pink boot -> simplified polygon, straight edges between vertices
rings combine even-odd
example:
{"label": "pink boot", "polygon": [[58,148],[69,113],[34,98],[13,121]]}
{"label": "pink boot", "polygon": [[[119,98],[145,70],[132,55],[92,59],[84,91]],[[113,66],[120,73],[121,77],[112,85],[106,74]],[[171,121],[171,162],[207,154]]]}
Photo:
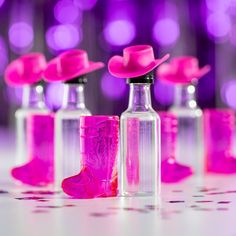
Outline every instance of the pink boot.
{"label": "pink boot", "polygon": [[206,166],[206,170],[210,172],[227,174],[236,173],[236,158],[232,155],[233,136],[233,132],[235,121],[234,112],[229,109],[208,109],[204,111],[204,134],[205,150]]}
{"label": "pink boot", "polygon": [[177,163],[175,159],[176,142],[178,127],[178,122],[176,116],[170,113],[166,112],[161,112],[159,113],[158,113],[161,119],[161,156],[162,160],[161,167],[161,176],[162,182],[171,183],[179,182],[180,181],[189,176],[193,173],[191,168],[187,166]]}
{"label": "pink boot", "polygon": [[53,160],[54,154],[54,118],[52,114],[43,114],[39,115],[33,115],[28,118],[27,123],[28,131],[27,129],[28,135],[29,151],[30,159],[29,163],[27,163],[21,166],[13,168],[11,171],[12,176],[16,179],[22,182],[22,183],[34,186],[44,186],[49,184],[53,182],[53,164],[54,158]]}
{"label": "pink boot", "polygon": [[62,188],[65,193],[73,197],[86,199],[88,198],[103,197],[116,196],[117,192],[117,185],[116,162],[118,151],[119,125],[119,118],[115,116],[85,116],[80,118],[80,134],[81,142],[82,168],[81,172],[77,175],[64,179],[62,183]]}

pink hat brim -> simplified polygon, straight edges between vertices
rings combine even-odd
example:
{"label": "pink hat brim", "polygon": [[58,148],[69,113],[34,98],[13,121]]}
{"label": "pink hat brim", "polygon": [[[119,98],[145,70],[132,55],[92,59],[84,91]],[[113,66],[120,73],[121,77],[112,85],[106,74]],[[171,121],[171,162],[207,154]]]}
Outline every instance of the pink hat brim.
{"label": "pink hat brim", "polygon": [[29,77],[27,77],[27,78],[21,75],[19,69],[19,65],[20,61],[18,59],[10,63],[5,72],[4,78],[7,84],[14,87],[28,85],[34,84],[38,82],[42,79],[43,74],[43,70],[33,74]]}
{"label": "pink hat brim", "polygon": [[108,67],[109,72],[114,76],[120,78],[133,78],[138,77],[144,75],[153,70],[159,65],[165,61],[169,58],[169,54],[164,55],[161,59],[157,59],[150,63],[147,67],[134,70],[133,68],[129,68],[124,66],[124,58],[121,56],[114,56],[109,60]]}
{"label": "pink hat brim", "polygon": [[158,69],[157,73],[157,77],[161,80],[172,83],[184,84],[188,84],[194,81],[199,79],[209,72],[211,68],[209,65],[207,65],[201,68],[195,73],[194,73],[190,76],[189,77],[183,74],[175,74],[173,70],[172,69],[170,64],[164,64]]}
{"label": "pink hat brim", "polygon": [[51,82],[61,82],[70,80],[75,78],[92,72],[104,67],[104,63],[100,62],[94,62],[90,61],[89,64],[89,66],[81,69],[81,68],[76,71],[72,73],[64,74],[59,72],[57,68],[57,58],[55,58],[49,62],[47,67],[45,71],[44,72],[44,77],[46,81]]}

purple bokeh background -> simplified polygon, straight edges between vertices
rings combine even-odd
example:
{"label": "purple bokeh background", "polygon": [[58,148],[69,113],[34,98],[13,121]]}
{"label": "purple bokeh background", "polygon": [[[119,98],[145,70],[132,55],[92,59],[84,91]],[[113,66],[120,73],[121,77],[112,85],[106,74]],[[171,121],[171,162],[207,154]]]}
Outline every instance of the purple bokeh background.
{"label": "purple bokeh background", "polygon": [[[170,1],[162,0],[53,0],[36,0],[32,1],[20,0],[14,0],[8,1],[0,0],[0,86],[0,126],[11,126],[13,121],[11,117],[18,106],[21,96],[20,89],[7,88],[2,77],[7,63],[21,55],[33,51],[44,52],[48,60],[65,50],[73,48],[81,48],[87,50],[91,59],[101,61],[106,63],[112,55],[121,54],[123,47],[135,44],[151,44],[154,48],[156,57],[160,57],[169,52],[172,56],[191,55],[199,58],[200,66],[207,64],[212,65],[212,71],[199,81],[198,92],[198,102],[201,107],[219,107],[228,106],[236,109],[236,81],[235,53],[236,41],[236,0],[204,0],[194,1],[188,0],[182,1],[174,0]],[[93,114],[113,114],[118,115],[126,108],[128,101],[128,86],[124,80],[115,78],[108,74],[106,67],[104,69],[91,74],[85,89],[86,97],[86,104]],[[152,89],[154,109],[165,110],[173,103],[174,87],[157,80]],[[48,106],[53,109],[57,109],[61,106],[63,89],[61,84],[46,85],[46,97]]]}

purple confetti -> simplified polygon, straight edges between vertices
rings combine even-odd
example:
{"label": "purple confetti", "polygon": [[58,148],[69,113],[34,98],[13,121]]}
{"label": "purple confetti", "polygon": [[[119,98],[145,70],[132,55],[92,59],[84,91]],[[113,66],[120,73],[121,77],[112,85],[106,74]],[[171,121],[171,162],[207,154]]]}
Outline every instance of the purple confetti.
{"label": "purple confetti", "polygon": [[21,193],[24,194],[30,194],[45,195],[53,195],[58,194],[61,192],[51,191],[40,190],[38,191],[25,191]]}
{"label": "purple confetti", "polygon": [[172,192],[176,193],[180,193],[184,191],[182,190],[173,190]]}
{"label": "purple confetti", "polygon": [[231,202],[229,201],[219,201],[218,204],[229,204]]}
{"label": "purple confetti", "polygon": [[20,197],[14,199],[21,200],[40,200],[43,198],[41,197],[34,196],[30,197]]}
{"label": "purple confetti", "polygon": [[122,210],[129,211],[135,211],[137,209],[130,207],[125,207],[121,209],[124,209]]}
{"label": "purple confetti", "polygon": [[192,208],[198,211],[212,211],[212,209],[210,208],[201,208],[195,207],[197,208]]}
{"label": "purple confetti", "polygon": [[0,190],[0,194],[8,194],[9,192],[5,190]]}
{"label": "purple confetti", "polygon": [[109,213],[95,212],[91,213],[90,212],[90,216],[94,217],[98,217],[98,218],[102,217],[106,217],[109,216]]}
{"label": "purple confetti", "polygon": [[226,191],[226,193],[236,193],[236,190],[228,190],[230,191]]}
{"label": "purple confetti", "polygon": [[204,187],[200,189],[199,192],[204,192],[215,191],[219,189],[217,188],[210,188]]}
{"label": "purple confetti", "polygon": [[169,201],[169,203],[184,203],[186,201],[182,200],[173,200]]}
{"label": "purple confetti", "polygon": [[222,211],[227,211],[229,209],[227,208],[218,208],[215,210]]}
{"label": "purple confetti", "polygon": [[214,201],[208,200],[199,200],[195,202],[198,203],[209,203]]}
{"label": "purple confetti", "polygon": [[158,210],[159,209],[158,206],[152,205],[145,205],[145,209],[146,208],[149,210]]}
{"label": "purple confetti", "polygon": [[63,206],[49,205],[45,205],[47,206],[35,206],[38,208],[46,208],[53,209],[62,208]]}
{"label": "purple confetti", "polygon": [[39,199],[35,201],[39,202],[48,202],[50,200],[44,199]]}
{"label": "purple confetti", "polygon": [[207,193],[207,195],[221,195],[227,193],[225,192],[210,192],[212,193]]}
{"label": "purple confetti", "polygon": [[50,211],[44,210],[36,210],[32,211],[32,213],[48,213]]}
{"label": "purple confetti", "polygon": [[63,205],[63,207],[75,207],[77,205],[73,204],[67,204]]}

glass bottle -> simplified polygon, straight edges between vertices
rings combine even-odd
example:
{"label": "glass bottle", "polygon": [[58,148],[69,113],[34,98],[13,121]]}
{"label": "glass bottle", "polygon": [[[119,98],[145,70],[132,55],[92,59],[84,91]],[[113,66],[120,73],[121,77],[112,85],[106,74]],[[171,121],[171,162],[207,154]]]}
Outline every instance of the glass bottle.
{"label": "glass bottle", "polygon": [[151,106],[150,86],[153,82],[153,74],[149,72],[149,74],[136,78],[129,79],[127,80],[130,85],[129,103],[128,108],[121,116],[121,156],[119,165],[119,194],[122,196],[153,196],[157,195],[160,189],[160,120],[158,115]]}
{"label": "glass bottle", "polygon": [[16,148],[17,152],[16,159],[16,165],[21,165],[27,162],[29,157],[28,153],[27,136],[27,132],[26,121],[28,116],[34,114],[41,114],[48,113],[49,111],[46,107],[44,100],[43,87],[40,83],[35,85],[27,85],[23,86],[22,103],[22,104],[21,108],[17,110],[15,114],[16,122]]}
{"label": "glass bottle", "polygon": [[79,77],[79,78],[64,82],[64,91],[62,108],[56,113],[55,118],[55,138],[56,136],[55,145],[55,185],[56,189],[61,189],[61,183],[64,178],[78,174],[80,170],[80,137],[79,133],[80,125],[80,116],[86,116],[91,115],[90,111],[86,108],[84,100],[84,85],[88,80],[84,77]]}
{"label": "glass bottle", "polygon": [[203,144],[202,137],[202,111],[198,106],[196,100],[196,88],[194,84],[178,84],[175,88],[175,98],[174,103],[170,110],[172,112],[177,116],[178,120],[178,129],[177,146],[177,150],[176,161],[182,164],[192,167],[196,175],[201,175],[203,171],[203,151],[202,144]]}

